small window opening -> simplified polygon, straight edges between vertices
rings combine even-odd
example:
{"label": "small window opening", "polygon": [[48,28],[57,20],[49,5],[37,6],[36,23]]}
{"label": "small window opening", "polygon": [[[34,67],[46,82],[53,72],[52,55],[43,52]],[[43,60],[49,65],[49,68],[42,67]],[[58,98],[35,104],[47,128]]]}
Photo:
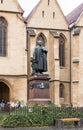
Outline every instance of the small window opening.
{"label": "small window opening", "polygon": [[64,85],[62,84],[60,84],[59,91],[59,96],[60,98],[64,98]]}
{"label": "small window opening", "polygon": [[48,6],[50,4],[50,0],[48,0]]}
{"label": "small window opening", "polygon": [[55,18],[55,12],[53,12],[53,18]]}
{"label": "small window opening", "polygon": [[44,17],[44,11],[42,11],[42,17]]}
{"label": "small window opening", "polygon": [[3,0],[1,0],[1,3],[3,3]]}

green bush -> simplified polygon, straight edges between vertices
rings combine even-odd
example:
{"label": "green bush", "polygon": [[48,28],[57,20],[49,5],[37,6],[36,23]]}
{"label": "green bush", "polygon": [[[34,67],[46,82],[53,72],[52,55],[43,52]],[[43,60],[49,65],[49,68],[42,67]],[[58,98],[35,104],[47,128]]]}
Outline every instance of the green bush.
{"label": "green bush", "polygon": [[[20,113],[20,109],[16,110],[14,115],[14,110],[12,113],[11,112],[9,116],[6,117],[8,118],[5,118],[3,123],[2,126],[6,127],[10,127],[25,126],[42,126],[53,125],[53,109],[52,111],[53,107],[47,106],[34,105],[32,108],[31,106],[32,112],[29,112],[29,109],[26,114],[24,112],[24,115],[21,111]],[[18,112],[18,113],[16,112],[17,110]],[[21,110],[22,112],[22,107]]]}
{"label": "green bush", "polygon": [[83,108],[64,108],[58,107],[53,104],[50,104],[46,106],[38,105],[36,103],[36,105],[29,107],[22,108],[16,109],[11,112],[10,111],[10,115],[6,116],[3,121],[2,124],[2,126],[7,127],[22,127],[37,126],[48,126],[53,125],[53,123],[55,119],[68,118],[75,118],[73,117],[83,118]]}

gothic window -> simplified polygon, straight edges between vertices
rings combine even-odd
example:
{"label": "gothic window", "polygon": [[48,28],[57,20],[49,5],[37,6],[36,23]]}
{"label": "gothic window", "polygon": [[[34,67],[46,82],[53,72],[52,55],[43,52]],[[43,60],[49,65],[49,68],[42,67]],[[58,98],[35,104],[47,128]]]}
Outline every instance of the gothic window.
{"label": "gothic window", "polygon": [[37,38],[37,41],[40,40],[42,41],[42,46],[45,46],[46,40],[46,38],[43,33],[40,33]]}
{"label": "gothic window", "polygon": [[64,98],[64,85],[62,84],[60,84],[59,89],[59,96],[60,98]]}
{"label": "gothic window", "polygon": [[7,23],[3,17],[0,17],[0,56],[6,56],[6,35],[7,31],[6,33],[7,29]]}
{"label": "gothic window", "polygon": [[64,67],[65,65],[65,39],[62,34],[61,36],[60,34],[59,43],[59,56],[60,62],[60,66]]}

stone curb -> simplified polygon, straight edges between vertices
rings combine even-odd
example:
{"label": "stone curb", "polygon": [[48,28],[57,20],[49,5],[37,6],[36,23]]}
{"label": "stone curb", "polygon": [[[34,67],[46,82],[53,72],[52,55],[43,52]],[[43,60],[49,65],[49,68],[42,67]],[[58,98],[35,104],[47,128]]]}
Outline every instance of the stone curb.
{"label": "stone curb", "polygon": [[82,128],[61,128],[59,129],[60,128],[50,127],[23,127],[19,128],[21,127],[17,128],[6,128],[0,127],[0,130],[83,130],[83,126]]}

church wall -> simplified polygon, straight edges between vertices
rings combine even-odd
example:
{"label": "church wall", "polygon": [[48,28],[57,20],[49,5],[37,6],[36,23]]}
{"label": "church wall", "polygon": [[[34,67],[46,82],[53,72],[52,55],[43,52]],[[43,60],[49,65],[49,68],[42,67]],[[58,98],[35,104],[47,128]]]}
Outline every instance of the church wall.
{"label": "church wall", "polygon": [[48,71],[50,72],[48,72],[51,78],[51,80],[54,80],[55,78],[55,65],[54,61],[55,63],[54,50],[54,40],[53,36],[49,33],[49,39],[48,37],[49,42],[48,46],[49,44],[48,49]]}
{"label": "church wall", "polygon": [[83,27],[83,14],[82,12],[78,19],[76,23],[76,26],[81,27]]}
{"label": "church wall", "polygon": [[28,77],[30,77],[32,72],[32,67],[31,66],[32,62],[31,64],[31,58],[33,57],[33,53],[35,46],[36,42],[35,37],[30,37],[30,35],[28,35]]}
{"label": "church wall", "polygon": [[83,28],[81,28],[81,31],[79,37],[79,46],[80,44],[79,53],[79,105],[82,106],[83,106],[83,99],[82,101],[83,95]]}
{"label": "church wall", "polygon": [[62,67],[60,67],[60,80],[63,81],[70,81],[70,34],[67,30],[66,32],[64,31],[60,32],[58,32],[64,34],[65,38],[65,65]]}
{"label": "church wall", "polygon": [[[27,100],[27,52],[25,51],[26,47],[26,27],[25,25],[22,17],[20,15],[18,16],[14,13],[12,13],[0,12],[0,16],[4,18],[7,22],[7,53],[6,57],[0,57],[0,81],[2,81],[6,80],[10,85],[8,86],[10,91],[10,101],[18,100],[19,101],[23,100],[26,104]],[[20,19],[21,17],[22,19]]]}
{"label": "church wall", "polygon": [[26,103],[27,103],[27,77],[23,76],[0,76],[0,82],[5,82],[5,85],[6,83],[9,88],[10,93],[9,94],[9,100],[10,102],[23,101]]}
{"label": "church wall", "polygon": [[64,106],[70,106],[71,105],[70,102],[70,83],[68,82],[61,82],[64,86],[64,96],[59,98],[60,102],[61,105]]}
{"label": "church wall", "polygon": [[[53,78],[55,75],[54,65],[55,66],[54,60],[55,62],[54,52],[56,56],[56,51],[57,53],[58,55],[59,51],[57,52],[56,49],[56,45],[55,46],[55,50],[54,48],[54,39],[52,35],[50,34],[49,30],[39,29],[35,29],[36,31],[36,36],[34,37],[30,37],[29,40],[30,38],[29,43],[30,41],[29,45],[30,43],[30,49],[29,47],[30,53],[30,57],[34,56],[33,55],[33,52],[36,44],[36,40],[39,33],[40,35],[41,31],[45,36],[47,40],[45,47],[46,46],[48,50],[47,59],[48,57],[48,71],[51,71],[47,73],[51,73],[50,74],[53,80]],[[69,65],[70,61],[70,44],[68,38],[69,40],[69,32],[62,31],[62,32],[65,36],[66,37],[65,48],[65,67],[61,68],[60,70],[62,75],[59,75],[62,77],[60,77],[63,81],[64,79],[68,81],[69,81],[70,75],[69,77],[70,63]],[[58,42],[58,45],[60,44],[59,43],[58,39],[56,42],[55,40],[55,44]],[[63,75],[65,71],[66,75],[63,76]],[[58,46],[57,50],[60,48],[58,47],[60,46]],[[59,54],[58,57],[55,59],[59,58]],[[60,32],[57,33],[60,34]]]}
{"label": "church wall", "polygon": [[55,102],[54,97],[55,92],[54,87],[54,81],[52,82],[50,82],[50,98],[52,102]]}
{"label": "church wall", "polygon": [[53,102],[57,105],[60,105],[59,98],[59,41],[57,36],[57,38],[52,36],[52,34],[49,34],[49,40],[51,44],[49,44],[49,50],[48,48],[49,55],[49,59],[48,60],[49,62],[48,66],[51,79],[50,80],[50,94],[52,101]]}
{"label": "church wall", "polygon": [[[35,27],[40,28],[48,28],[55,29],[53,28],[62,29],[68,29],[68,25],[66,20],[60,8],[59,9],[59,4],[58,6],[57,1],[53,0],[49,2],[51,3],[48,5],[48,2],[45,0],[46,1],[41,1],[38,6],[37,6],[35,10],[34,9],[29,19],[28,20],[28,27],[32,27],[35,28],[33,27],[37,28]],[[53,18],[53,13],[55,13],[55,15]]]}
{"label": "church wall", "polygon": [[[83,86],[82,88],[83,84],[83,44],[82,46],[83,40],[83,29],[81,28],[80,27],[80,31],[79,35],[72,35],[72,100],[73,106],[77,106],[75,105],[79,106],[83,106],[83,100],[82,102],[83,92]],[[81,20],[79,21],[77,26],[80,26],[80,22],[82,26],[82,20]]]}
{"label": "church wall", "polygon": [[23,11],[21,7],[19,5],[17,1],[18,0],[7,0],[9,1],[5,0],[1,3],[0,1],[0,10],[8,11],[13,12],[18,12],[22,13]]}
{"label": "church wall", "polygon": [[18,77],[14,78],[10,78],[9,81],[11,83],[11,87],[12,91],[11,92],[12,94],[12,98],[9,100],[14,100],[25,101],[23,102],[27,103],[27,78],[23,77]]}
{"label": "church wall", "polygon": [[[47,58],[48,64],[48,72],[47,72],[51,78],[50,81],[50,94],[51,98],[54,103],[60,104],[59,95],[59,86],[61,82],[65,83],[66,81],[66,89],[69,89],[70,85],[70,34],[68,29],[68,25],[66,20],[57,2],[58,1],[52,0],[54,1],[50,1],[49,5],[48,2],[49,1],[40,1],[40,2],[37,6],[32,12],[28,19],[28,28],[34,29],[34,30],[36,33],[36,37],[33,39],[35,40],[38,35],[38,34],[42,32],[45,36],[47,40],[46,45],[46,46],[48,50]],[[65,37],[65,65],[64,67],[60,67],[59,64],[59,42],[58,38],[55,37],[48,31],[52,30],[52,29],[56,31],[59,36],[61,32]],[[66,102],[69,103],[70,98],[69,96],[70,93],[69,90],[65,97]],[[53,14],[54,12],[54,16],[53,18]],[[68,96],[68,100],[67,98]]]}
{"label": "church wall", "polygon": [[70,89],[70,34],[67,30],[66,32],[64,31],[60,32],[60,33],[64,34],[65,38],[65,66],[61,67],[59,66],[60,72],[59,76],[60,74],[60,80],[59,78],[61,84],[62,83],[63,84],[65,89],[64,90],[64,98],[60,98],[60,104],[68,106],[67,105],[69,106],[71,103],[71,99],[70,98],[71,94]]}
{"label": "church wall", "polygon": [[[80,102],[79,102],[79,85],[78,82],[73,82],[72,89],[71,89],[71,93],[72,93],[71,99],[72,98],[72,105],[73,105],[73,107],[77,107],[78,106],[80,107]],[[82,95],[81,95],[82,96]],[[82,97],[81,97],[82,98]]]}
{"label": "church wall", "polygon": [[5,57],[0,57],[0,74],[5,75],[3,74],[8,75],[22,75],[20,74],[24,75],[27,74],[27,59],[26,61],[27,56],[27,52],[25,51],[26,47],[26,27],[23,21],[20,20],[16,15],[17,14],[0,13],[0,16],[5,18],[8,24],[7,29],[7,56]]}
{"label": "church wall", "polygon": [[[36,43],[37,36],[42,32],[46,38],[47,42],[46,40],[46,44],[45,46],[47,47],[48,51],[47,56],[48,70],[47,74],[48,73],[51,79],[50,80],[50,96],[53,102],[58,103],[56,104],[60,105],[59,92],[59,87],[61,81],[62,83],[62,80],[65,85],[65,89],[66,87],[64,102],[67,104],[71,103],[70,102],[70,94],[69,90],[70,84],[70,48],[69,39],[70,35],[68,31],[58,31],[57,30],[58,34],[62,33],[64,34],[66,38],[65,47],[65,67],[61,68],[60,69],[59,62],[59,40],[58,38],[54,38],[50,32],[48,31],[50,30],[38,29],[34,29],[35,33],[36,31],[36,35],[35,37],[29,36],[29,51],[30,49],[29,54],[31,58],[33,55],[33,53]],[[29,69],[30,74],[28,75],[31,75],[31,65],[29,64],[30,69]],[[64,83],[64,82],[68,82],[69,83]]]}
{"label": "church wall", "polygon": [[71,101],[73,106],[78,106],[79,102],[78,104],[79,96],[79,57],[80,59],[79,54],[79,50],[80,46],[79,35],[73,35],[74,31],[74,28],[71,33],[72,38],[71,36],[72,46],[71,44],[72,48],[72,54],[71,52],[72,57],[71,62],[72,60],[72,71],[71,69],[72,76],[71,74],[72,78],[71,76],[72,83],[71,92]]}

